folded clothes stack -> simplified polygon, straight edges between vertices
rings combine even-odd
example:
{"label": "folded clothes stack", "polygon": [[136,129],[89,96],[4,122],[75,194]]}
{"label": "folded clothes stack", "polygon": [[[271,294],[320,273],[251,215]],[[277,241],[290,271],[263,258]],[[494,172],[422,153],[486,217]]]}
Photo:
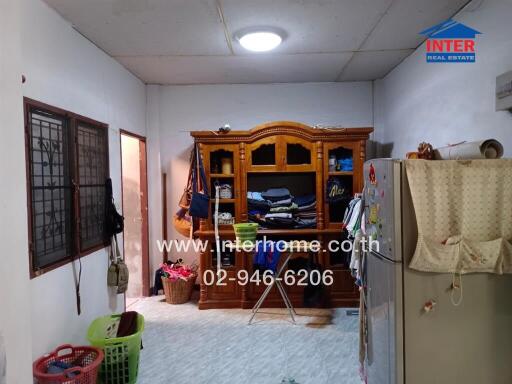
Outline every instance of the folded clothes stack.
{"label": "folded clothes stack", "polygon": [[290,203],[292,197],[289,190],[286,188],[272,188],[261,193],[261,196],[266,200],[273,203],[282,203],[289,200]]}
{"label": "folded clothes stack", "polygon": [[262,192],[248,192],[247,196],[248,200],[249,220],[260,224],[261,226],[269,228],[307,228],[316,226],[316,199],[315,195],[310,195],[297,197],[293,197],[287,188],[275,188]]}
{"label": "folded clothes stack", "polygon": [[253,213],[255,215],[263,215],[267,213],[270,209],[270,203],[261,196],[263,195],[259,192],[248,192],[247,195],[248,207],[249,213]]}
{"label": "folded clothes stack", "polygon": [[297,204],[297,211],[295,212],[296,228],[307,228],[316,227],[316,195],[303,195],[305,196],[300,196],[293,199],[294,203]]}
{"label": "folded clothes stack", "polygon": [[340,171],[353,171],[353,160],[350,156],[349,158],[339,159],[338,160],[338,167]]}
{"label": "folded clothes stack", "polygon": [[269,203],[270,207],[269,212],[263,218],[267,226],[274,228],[289,228],[294,226],[293,216],[292,212],[297,209],[297,205],[292,202],[293,197],[287,188],[272,188],[261,193],[262,197]]}

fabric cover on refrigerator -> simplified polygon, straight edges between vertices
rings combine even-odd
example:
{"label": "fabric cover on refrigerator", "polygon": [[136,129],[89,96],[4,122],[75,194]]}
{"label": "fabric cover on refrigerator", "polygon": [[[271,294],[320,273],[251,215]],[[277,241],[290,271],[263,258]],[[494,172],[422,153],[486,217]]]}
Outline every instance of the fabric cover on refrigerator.
{"label": "fabric cover on refrigerator", "polygon": [[410,268],[426,272],[459,273],[486,272],[499,274],[512,272],[512,159],[502,160],[438,161],[408,160],[405,164],[418,226],[418,240],[416,250],[410,264]]}

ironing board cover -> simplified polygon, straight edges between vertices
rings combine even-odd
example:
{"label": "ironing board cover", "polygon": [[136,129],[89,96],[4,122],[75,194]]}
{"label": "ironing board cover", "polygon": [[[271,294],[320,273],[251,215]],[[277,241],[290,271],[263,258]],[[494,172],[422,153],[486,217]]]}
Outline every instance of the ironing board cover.
{"label": "ironing board cover", "polygon": [[486,272],[499,274],[512,272],[512,158],[502,160],[459,160],[445,161],[407,160],[405,164],[418,226],[418,240],[416,250],[410,264],[411,269],[429,272],[456,273]]}

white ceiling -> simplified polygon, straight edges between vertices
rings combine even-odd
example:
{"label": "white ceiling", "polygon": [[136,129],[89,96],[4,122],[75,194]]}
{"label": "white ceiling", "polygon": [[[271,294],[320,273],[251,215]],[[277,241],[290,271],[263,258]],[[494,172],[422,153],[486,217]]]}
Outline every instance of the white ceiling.
{"label": "white ceiling", "polygon": [[[383,77],[413,51],[424,40],[417,32],[453,16],[469,0],[188,0],[44,0],[74,25],[76,29],[112,56],[146,83],[173,84],[196,84],[345,81],[374,80]],[[283,44],[271,53],[257,54],[246,52],[232,36],[242,28],[268,26],[282,29],[287,34]]]}

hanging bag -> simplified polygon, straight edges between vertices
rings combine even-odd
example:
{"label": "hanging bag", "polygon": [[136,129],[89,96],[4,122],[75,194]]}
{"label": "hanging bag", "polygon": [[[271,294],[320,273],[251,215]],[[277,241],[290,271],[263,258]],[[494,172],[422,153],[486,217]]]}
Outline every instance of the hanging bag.
{"label": "hanging bag", "polygon": [[105,184],[105,209],[104,228],[105,238],[108,239],[117,234],[123,232],[124,228],[124,217],[117,212],[114,201],[113,195],[112,184],[112,180],[109,178],[107,178]]}
{"label": "hanging bag", "polygon": [[194,224],[196,224],[193,219],[189,214],[189,210],[191,202],[192,196],[192,175],[193,171],[196,166],[196,147],[195,144],[191,151],[190,156],[190,163],[187,184],[180,199],[179,203],[179,207],[178,211],[174,214],[173,219],[173,223],[175,230],[183,236],[192,238],[192,236],[194,229]]}
{"label": "hanging bag", "polygon": [[[193,167],[192,176],[192,195],[189,210],[190,217],[198,218],[208,218],[209,214],[209,208],[210,200],[204,167],[203,166],[202,159],[199,150],[196,145],[195,151],[196,167]],[[198,180],[198,175],[199,173],[200,180]]]}
{"label": "hanging bag", "polygon": [[107,285],[110,287],[117,287],[117,293],[120,294],[125,293],[128,287],[129,276],[129,272],[128,268],[126,264],[121,256],[120,250],[117,242],[117,238],[114,236],[112,239],[110,251],[110,264],[107,275]]}
{"label": "hanging bag", "polygon": [[118,271],[115,253],[113,251],[113,246],[110,247],[109,254],[110,264],[107,273],[107,286],[110,287],[117,287],[118,275]]}
{"label": "hanging bag", "polygon": [[190,155],[190,159],[189,163],[190,163],[188,176],[187,180],[187,184],[181,197],[179,203],[179,207],[187,210],[189,209],[192,197],[192,175],[193,171],[196,166],[196,146],[194,145]]}
{"label": "hanging bag", "polygon": [[187,214],[187,210],[181,207],[174,216],[173,221],[174,227],[177,232],[186,237],[192,237],[192,233],[193,221],[191,217]]}

